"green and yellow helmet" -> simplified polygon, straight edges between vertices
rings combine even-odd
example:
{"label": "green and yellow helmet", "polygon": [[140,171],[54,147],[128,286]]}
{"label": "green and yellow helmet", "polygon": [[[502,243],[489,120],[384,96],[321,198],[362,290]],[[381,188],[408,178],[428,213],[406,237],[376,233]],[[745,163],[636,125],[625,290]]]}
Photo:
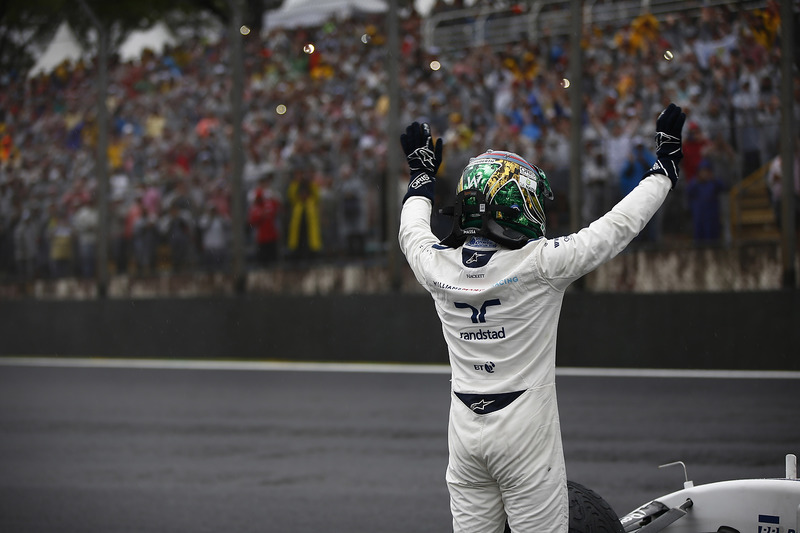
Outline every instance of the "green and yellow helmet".
{"label": "green and yellow helmet", "polygon": [[453,232],[442,244],[459,245],[471,235],[480,234],[510,248],[522,247],[529,239],[544,237],[546,228],[544,200],[553,198],[552,191],[544,172],[515,153],[491,150],[472,158],[463,171],[456,188],[457,200],[452,212],[448,209],[442,212],[454,216]]}

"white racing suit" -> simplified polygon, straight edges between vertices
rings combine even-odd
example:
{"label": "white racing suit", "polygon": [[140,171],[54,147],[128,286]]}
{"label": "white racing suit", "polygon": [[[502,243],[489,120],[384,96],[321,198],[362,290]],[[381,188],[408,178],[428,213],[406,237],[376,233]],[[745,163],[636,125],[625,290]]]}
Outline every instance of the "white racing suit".
{"label": "white racing suit", "polygon": [[430,229],[431,201],[423,196],[409,196],[402,208],[399,236],[400,246],[419,283],[431,293],[441,322],[452,371],[452,389],[448,434],[449,462],[446,473],[455,533],[502,533],[506,518],[515,533],[568,532],[568,507],[566,478],[555,389],[556,334],[563,296],[569,284],[617,255],[641,231],[665,199],[672,183],[666,175],[654,174],[644,178],[636,188],[604,216],[575,234],[552,239],[538,238],[515,250],[504,248],[487,239],[474,237],[458,248],[443,247]]}

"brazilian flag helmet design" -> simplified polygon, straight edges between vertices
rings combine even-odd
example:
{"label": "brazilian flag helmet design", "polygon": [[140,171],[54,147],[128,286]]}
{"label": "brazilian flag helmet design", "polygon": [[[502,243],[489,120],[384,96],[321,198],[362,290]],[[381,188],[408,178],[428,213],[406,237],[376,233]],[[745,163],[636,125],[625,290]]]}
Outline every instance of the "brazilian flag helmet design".
{"label": "brazilian flag helmet design", "polygon": [[530,239],[544,237],[546,228],[544,200],[553,198],[553,194],[544,172],[515,153],[490,150],[478,156],[472,158],[463,171],[456,188],[457,200],[453,209],[443,209],[442,213],[454,215],[453,232],[442,244],[457,246],[464,242],[470,235],[483,235],[506,247],[519,248]]}

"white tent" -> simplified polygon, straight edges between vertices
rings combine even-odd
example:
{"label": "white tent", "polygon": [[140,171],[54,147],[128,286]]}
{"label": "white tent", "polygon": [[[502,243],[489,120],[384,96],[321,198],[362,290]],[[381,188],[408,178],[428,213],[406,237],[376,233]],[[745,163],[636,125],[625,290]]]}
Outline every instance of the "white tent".
{"label": "white tent", "polygon": [[285,0],[283,4],[279,9],[270,11],[265,14],[264,28],[268,30],[275,28],[293,28],[319,25],[329,20],[346,18],[357,12],[379,13],[387,11],[388,7],[386,0]]}
{"label": "white tent", "polygon": [[158,54],[162,53],[166,45],[175,45],[176,39],[166,25],[162,22],[158,22],[148,30],[139,30],[131,32],[119,48],[118,52],[121,60],[124,61],[136,60],[140,59],[145,49],[149,49]]}
{"label": "white tent", "polygon": [[34,77],[42,73],[48,74],[65,61],[69,61],[75,63],[85,56],[85,51],[66,22],[62,22],[54,36],[44,51],[37,59],[33,67],[28,74],[29,77]]}

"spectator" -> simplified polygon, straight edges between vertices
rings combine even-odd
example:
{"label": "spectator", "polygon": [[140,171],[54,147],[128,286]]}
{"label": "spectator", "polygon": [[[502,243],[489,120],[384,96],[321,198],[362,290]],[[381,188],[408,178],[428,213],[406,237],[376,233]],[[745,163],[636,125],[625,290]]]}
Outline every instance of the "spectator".
{"label": "spectator", "polygon": [[761,145],[762,151],[761,161],[769,161],[772,155],[779,152],[780,138],[781,112],[780,97],[776,94],[771,94],[763,97],[760,101],[758,115],[758,121],[762,135],[762,143]]}
{"label": "spectator", "polygon": [[607,212],[611,206],[611,193],[616,198],[616,191],[612,192],[611,188],[615,182],[615,177],[607,165],[604,153],[596,147],[586,150],[587,156],[582,173],[583,185],[583,225],[587,225]]}
{"label": "spectator", "polygon": [[145,177],[144,187],[141,190],[141,196],[142,208],[147,215],[158,217],[161,213],[163,193],[161,187],[158,186],[159,180],[155,175],[149,175]]}
{"label": "spectator", "polygon": [[129,251],[125,223],[126,213],[123,206],[123,201],[121,196],[113,199],[109,212],[109,236],[110,240],[109,247],[109,260],[114,267],[116,273],[122,274],[126,274],[128,270]]}
{"label": "spectator", "polygon": [[540,150],[539,159],[544,167],[553,192],[554,197],[551,223],[555,227],[553,235],[571,233],[573,229],[561,221],[568,221],[570,216],[569,189],[570,172],[569,121],[561,116],[553,119],[552,126],[547,128],[542,143],[536,143]]}
{"label": "spectator", "polygon": [[287,239],[287,249],[291,258],[297,260],[306,260],[314,258],[320,253],[322,246],[319,219],[319,188],[312,178],[311,170],[303,163],[297,162],[293,171],[293,177],[288,187],[287,196],[289,207],[289,223]]}
{"label": "spectator", "polygon": [[710,100],[706,106],[699,108],[693,110],[694,123],[698,125],[701,131],[705,133],[708,139],[722,138],[725,139],[729,134],[731,129],[729,121],[724,111],[720,95],[714,95]]}
{"label": "spectator", "polygon": [[365,194],[365,184],[361,178],[344,172],[340,177],[340,183],[338,192],[339,216],[339,226],[347,257],[362,257],[365,252],[367,225],[367,208]]}
{"label": "spectator", "polygon": [[279,198],[270,186],[270,180],[265,178],[255,192],[253,202],[249,209],[248,216],[248,223],[255,231],[255,239],[257,247],[257,263],[263,267],[273,265],[279,257],[279,227],[278,223],[281,210],[281,204]]}
{"label": "spectator", "polygon": [[[771,162],[766,175],[766,181],[775,215],[776,221],[779,227],[783,228],[783,220],[782,199],[784,182],[783,177],[782,158],[779,154]],[[795,223],[796,227],[800,227],[800,187],[800,156],[797,151],[797,145],[800,144],[796,140],[795,147],[796,145],[794,164],[794,184],[795,206]]]}
{"label": "spectator", "polygon": [[743,172],[745,177],[756,171],[762,165],[761,152],[761,138],[758,120],[758,94],[751,89],[752,77],[743,77],[741,88],[733,95],[732,102],[735,111],[737,136],[737,145],[740,150]]}
{"label": "spectator", "polygon": [[9,275],[14,273],[16,258],[15,244],[16,234],[15,236],[16,227],[11,227],[11,223],[7,221],[5,216],[0,216],[0,280],[3,280],[3,275]]}
{"label": "spectator", "polygon": [[685,176],[685,183],[688,184],[694,180],[698,172],[698,166],[703,157],[703,152],[708,142],[703,132],[698,124],[692,121],[688,125],[686,136],[683,145],[684,158],[682,162],[682,169]]}
{"label": "spectator", "polygon": [[72,218],[72,224],[75,230],[77,240],[79,265],[81,275],[85,278],[90,278],[94,277],[97,258],[96,253],[96,249],[98,225],[98,213],[92,199],[80,199],[80,203]]}
{"label": "spectator", "polygon": [[230,245],[230,220],[220,214],[215,204],[209,204],[206,208],[205,212],[200,218],[198,222],[198,227],[202,235],[202,246],[203,262],[206,269],[210,272],[216,272],[223,271],[227,265],[228,261],[228,252]]}
{"label": "spectator", "polygon": [[138,228],[140,219],[145,216],[141,196],[136,195],[133,201],[126,211],[124,216],[123,235],[123,249],[122,256],[124,257],[123,262],[126,268],[119,270],[123,272],[127,271],[128,259],[130,253],[136,258],[137,268],[139,265],[139,256],[136,249],[136,232]]}
{"label": "spectator", "polygon": [[52,217],[48,224],[48,232],[50,247],[50,257],[51,274],[53,278],[62,278],[72,276],[74,267],[74,251],[75,239],[74,230],[70,223],[66,214],[63,209],[56,209],[52,213]]}
{"label": "spectator", "polygon": [[[655,156],[645,147],[643,137],[634,137],[632,141],[633,146],[619,176],[619,198],[625,198],[638,184],[641,176],[652,167],[656,160]],[[634,244],[638,245],[644,243],[655,244],[661,241],[665,208],[661,206],[656,212],[639,235],[634,239]]]}
{"label": "spectator", "polygon": [[[730,191],[741,179],[741,169],[734,149],[727,141],[723,132],[717,132],[710,140],[704,151],[704,158],[713,170],[715,176],[723,182],[726,191]],[[732,243],[730,202],[725,197],[720,203],[720,214],[722,229],[722,240],[727,247]]]}
{"label": "spectator", "polygon": [[721,235],[720,196],[726,189],[725,184],[715,176],[713,168],[708,160],[704,159],[698,164],[696,180],[686,186],[687,197],[693,223],[693,236],[696,244],[715,244],[720,242]]}
{"label": "spectator", "polygon": [[632,147],[627,159],[623,165],[619,175],[619,197],[623,198],[629,194],[631,190],[637,186],[643,174],[655,163],[656,159],[654,155],[644,146],[644,141],[641,137],[637,137],[632,140]]}
{"label": "spectator", "polygon": [[65,215],[70,216],[82,205],[86,202],[91,200],[91,195],[88,184],[88,179],[82,176],[78,178],[62,197],[60,203],[66,210]]}
{"label": "spectator", "polygon": [[167,213],[160,219],[158,229],[162,239],[166,242],[169,248],[172,271],[176,273],[184,272],[193,260],[194,225],[191,214],[187,208],[182,208],[183,203],[180,198],[176,198],[170,205]]}
{"label": "spectator", "polygon": [[22,281],[32,281],[36,273],[36,263],[38,246],[40,234],[40,228],[36,215],[29,209],[25,209],[22,214],[19,221],[13,230],[13,248],[16,265],[16,271],[18,278]]}
{"label": "spectator", "polygon": [[627,162],[634,147],[634,134],[637,129],[639,124],[638,120],[623,121],[621,118],[611,120],[605,124],[598,116],[591,114],[593,128],[602,145],[602,149],[607,156],[607,162],[610,169],[616,176],[620,176]]}
{"label": "spectator", "polygon": [[138,275],[150,275],[155,274],[157,265],[157,250],[159,242],[158,217],[153,213],[144,213],[133,221],[133,236],[132,245]]}
{"label": "spectator", "polygon": [[273,170],[271,165],[268,161],[264,159],[260,151],[254,146],[250,148],[247,161],[245,163],[243,171],[243,182],[246,187],[251,187],[261,180],[262,177]]}
{"label": "spectator", "polygon": [[[320,236],[324,249],[324,255],[327,257],[334,257],[341,252],[341,242],[339,225],[339,203],[337,182],[340,180],[333,172],[326,174],[318,173],[315,180],[318,185],[320,193],[319,200],[319,217],[321,233]],[[349,167],[345,162],[344,166]]]}
{"label": "spectator", "polygon": [[38,244],[36,258],[36,268],[37,276],[44,278],[52,276],[50,256],[50,236],[48,230],[54,208],[56,209],[55,204],[49,203],[46,212],[41,212],[37,204],[34,204],[32,211],[34,214],[34,220],[38,227]]}

